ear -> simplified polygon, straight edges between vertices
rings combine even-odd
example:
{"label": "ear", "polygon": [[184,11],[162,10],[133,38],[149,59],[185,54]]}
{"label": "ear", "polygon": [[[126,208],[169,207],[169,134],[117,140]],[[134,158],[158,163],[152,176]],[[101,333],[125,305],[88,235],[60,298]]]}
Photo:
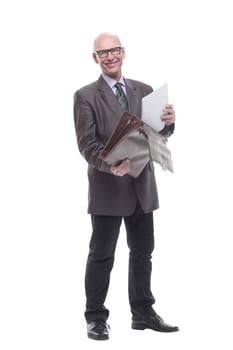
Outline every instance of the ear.
{"label": "ear", "polygon": [[96,52],[93,52],[92,56],[96,64],[97,63],[98,64],[99,63],[98,58]]}
{"label": "ear", "polygon": [[123,46],[121,50],[122,56],[124,59],[125,57],[125,48]]}

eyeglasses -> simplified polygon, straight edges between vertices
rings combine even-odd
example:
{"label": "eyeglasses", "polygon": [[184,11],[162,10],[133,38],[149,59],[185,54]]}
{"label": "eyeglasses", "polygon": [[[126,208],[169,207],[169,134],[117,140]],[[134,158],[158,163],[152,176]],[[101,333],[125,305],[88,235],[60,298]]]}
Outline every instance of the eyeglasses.
{"label": "eyeglasses", "polygon": [[96,52],[100,58],[104,58],[107,57],[109,52],[113,55],[119,55],[121,53],[121,49],[123,48],[119,47],[115,47],[113,48],[104,50],[100,50],[96,51]]}

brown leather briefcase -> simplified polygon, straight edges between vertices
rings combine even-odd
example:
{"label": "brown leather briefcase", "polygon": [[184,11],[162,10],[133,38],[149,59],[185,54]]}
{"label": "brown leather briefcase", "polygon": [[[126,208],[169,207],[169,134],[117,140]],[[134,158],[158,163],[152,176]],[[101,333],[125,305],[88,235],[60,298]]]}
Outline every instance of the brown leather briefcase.
{"label": "brown leather briefcase", "polygon": [[126,158],[130,160],[130,170],[129,175],[137,178],[150,159],[160,164],[165,169],[173,171],[171,156],[170,152],[166,145],[167,138],[165,137],[145,123],[138,117],[127,112],[124,112],[119,121],[116,127],[101,153],[100,157],[109,164],[116,165]]}

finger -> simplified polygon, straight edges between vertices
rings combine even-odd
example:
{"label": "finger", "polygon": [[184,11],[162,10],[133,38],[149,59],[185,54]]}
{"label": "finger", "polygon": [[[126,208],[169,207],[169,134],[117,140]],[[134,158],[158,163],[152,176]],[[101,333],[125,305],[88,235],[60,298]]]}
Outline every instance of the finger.
{"label": "finger", "polygon": [[161,118],[162,121],[171,120],[175,120],[176,118],[177,117],[173,114],[165,114],[167,115],[162,115]]}
{"label": "finger", "polygon": [[126,167],[128,167],[130,163],[130,160],[129,159],[125,159],[123,162]]}
{"label": "finger", "polygon": [[117,170],[120,171],[124,171],[128,169],[129,165],[129,160],[128,159],[124,159],[119,166]]}
{"label": "finger", "polygon": [[170,118],[167,117],[165,118],[161,118],[162,121],[167,125],[169,125],[175,123],[175,119],[176,121],[175,117],[172,118],[168,117]]}
{"label": "finger", "polygon": [[119,176],[123,176],[128,173],[130,168],[129,167],[129,161],[125,162],[124,161],[124,166],[123,166],[119,169],[116,170],[116,174]]}
{"label": "finger", "polygon": [[115,175],[118,176],[123,176],[127,173],[123,170],[119,170],[121,171],[117,171],[113,174]]}
{"label": "finger", "polygon": [[128,173],[130,168],[130,160],[128,159],[124,159],[119,165],[111,166],[111,171],[114,175],[121,176],[122,176]]}
{"label": "finger", "polygon": [[122,160],[119,164],[112,166],[112,169],[115,171],[120,170],[122,166],[123,162]]}
{"label": "finger", "polygon": [[175,114],[175,110],[172,108],[166,108],[163,110],[165,114]]}

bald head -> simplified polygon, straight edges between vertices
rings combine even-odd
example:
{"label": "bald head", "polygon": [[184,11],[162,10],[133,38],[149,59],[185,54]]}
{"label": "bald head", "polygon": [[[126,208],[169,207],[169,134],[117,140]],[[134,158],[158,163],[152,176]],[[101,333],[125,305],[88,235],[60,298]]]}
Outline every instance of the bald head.
{"label": "bald head", "polygon": [[94,51],[95,51],[112,48],[113,47],[117,47],[121,46],[121,43],[119,38],[114,34],[106,32],[102,33],[94,40]]}
{"label": "bald head", "polygon": [[99,64],[103,73],[111,77],[116,80],[119,80],[121,76],[121,69],[123,61],[125,57],[125,51],[123,47],[121,47],[121,43],[119,38],[115,34],[104,32],[99,35],[94,41],[94,51],[92,55],[95,63]]}

